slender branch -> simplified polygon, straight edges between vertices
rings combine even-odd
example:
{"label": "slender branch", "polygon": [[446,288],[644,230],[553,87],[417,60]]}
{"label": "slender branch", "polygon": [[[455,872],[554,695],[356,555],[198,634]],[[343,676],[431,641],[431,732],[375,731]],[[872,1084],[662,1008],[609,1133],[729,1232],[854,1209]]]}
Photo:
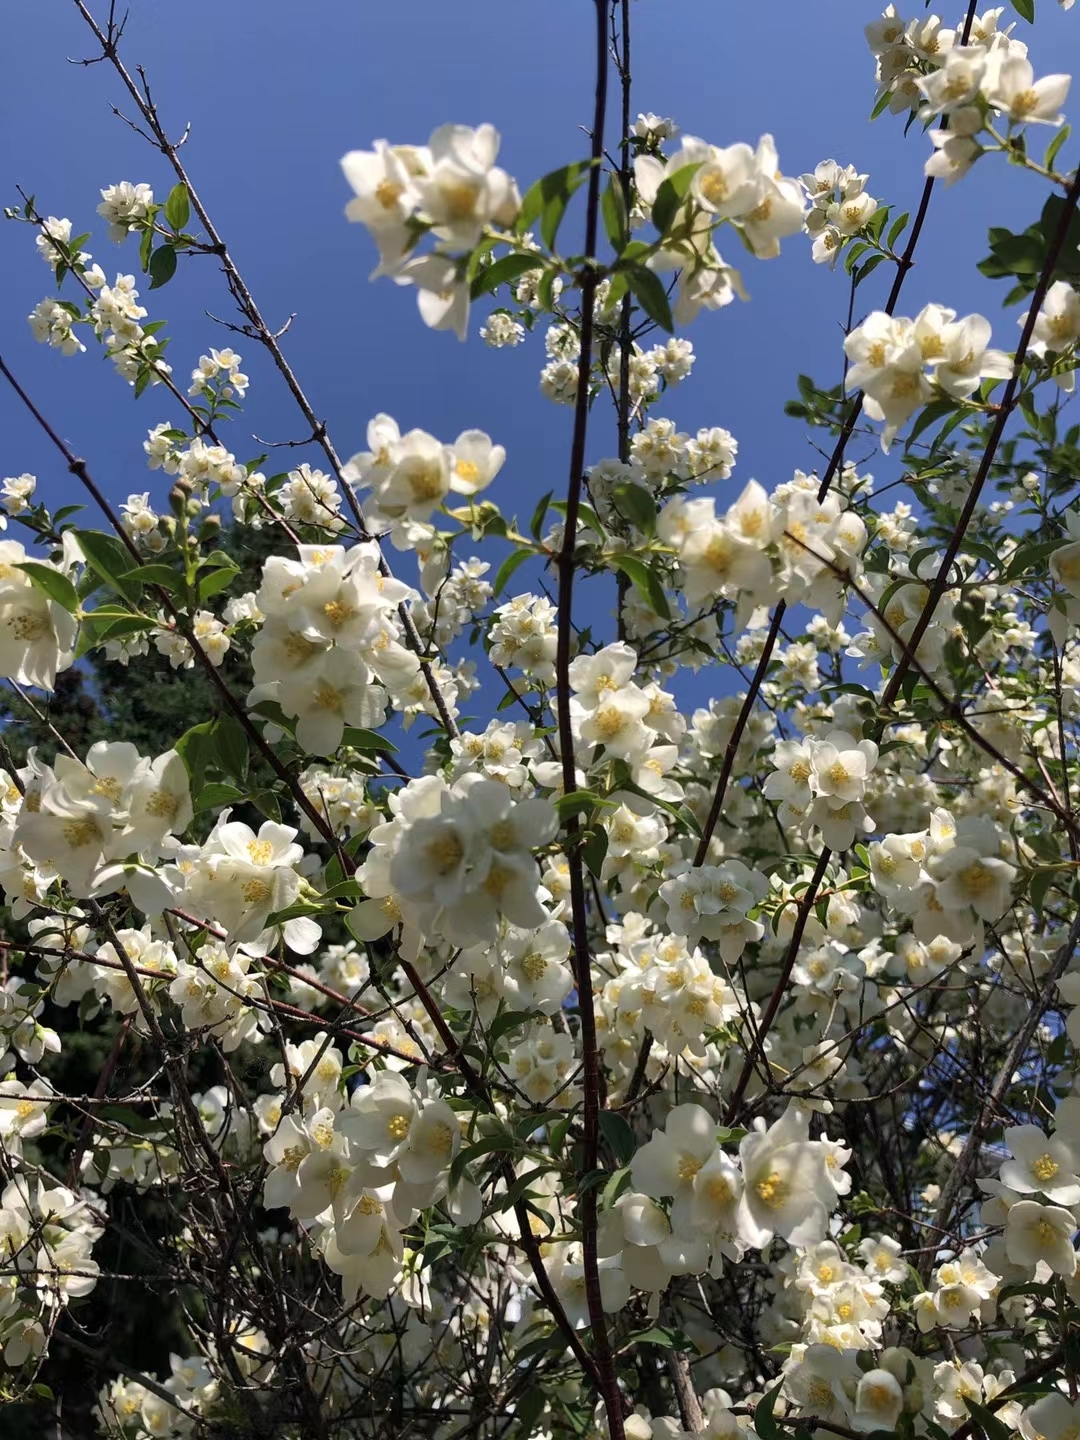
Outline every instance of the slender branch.
{"label": "slender branch", "polygon": [[[371,539],[361,509],[350,484],[344,479],[342,461],[330,438],[325,421],[319,419],[278,343],[278,336],[269,329],[228,248],[217,231],[180,158],[177,145],[171,141],[160,120],[144,77],[140,88],[118,55],[117,36],[102,31],[84,0],[72,0],[102,48],[102,58],[108,58],[152,132],[155,143],[188,193],[191,205],[209,239],[208,247],[220,260],[232,296],[252,327],[251,335],[265,346],[311,429],[311,440],[320,446],[329,463],[362,538]],[[426,648],[404,603],[397,609],[408,647],[416,653],[430,696],[446,733],[456,738],[460,733],[426,655]],[[380,550],[380,572],[389,577],[391,570]]]}
{"label": "slender branch", "polygon": [[[583,484],[593,351],[595,294],[598,281],[597,252],[601,170],[608,81],[607,0],[594,0],[596,70],[590,170],[587,193],[584,262],[580,276],[581,302],[580,352],[563,539],[556,561],[558,588],[556,675],[557,724],[565,793],[569,793],[577,786],[569,679],[573,633],[572,611],[578,522]],[[569,869],[575,971],[583,1064],[583,1172],[590,1177],[598,1165],[603,1084],[595,1017],[589,945],[587,898],[577,816],[568,817],[566,844]],[[590,1183],[580,1196],[580,1208],[584,1273],[593,1355],[607,1412],[611,1440],[623,1440],[622,1402],[600,1289],[597,1247],[597,1189]]]}
{"label": "slender branch", "polygon": [[[999,1107],[1016,1074],[1025,1052],[1046,1010],[1055,1000],[1055,983],[1068,967],[1080,942],[1080,917],[1074,920],[1066,940],[1058,950],[1048,971],[1040,977],[1027,1013],[1011,1043],[992,1086],[981,1106],[960,1153],[953,1163],[940,1196],[933,1224],[942,1233],[948,1232],[955,1202],[976,1160],[992,1110]],[[936,1250],[921,1256],[920,1271],[924,1278],[932,1267]]]}
{"label": "slender branch", "polygon": [[[763,656],[742,704],[730,738],[708,818],[694,861],[695,867],[704,863],[711,838],[722,809],[724,793],[729,782],[734,757],[759,694],[778,635],[787,603],[781,600],[775,608],[766,639]],[[884,308],[888,315],[894,315],[905,280],[914,263],[914,253],[922,233],[936,179],[927,176],[911,231]],[[842,466],[847,445],[862,412],[863,396],[861,390],[852,400],[819,486],[818,500],[824,500]],[[978,9],[978,0],[970,0],[962,32],[962,43],[966,44]]]}
{"label": "slender branch", "polygon": [[1080,195],[1080,167],[1071,182],[1031,300],[1014,361],[1013,370],[999,401],[995,421],[962,511],[936,575],[927,600],[907,642],[904,652],[891,675],[882,698],[882,708],[886,709],[894,702],[917,649],[931,622],[941,600],[950,586],[949,575],[974,514],[1007,424],[1018,398],[1017,393],[1036,322],[1059,259],[1064,249],[1072,220]]}
{"label": "slender branch", "polygon": [[[631,88],[632,82],[630,40],[630,21],[629,0],[613,0],[613,11],[617,2],[620,10],[618,37],[617,63],[620,80],[621,106],[620,166],[619,179],[626,214],[630,215],[632,209],[633,172],[630,139]],[[628,288],[621,302],[619,332],[620,358],[617,403],[618,458],[625,465],[630,459],[631,398],[630,371],[633,319],[633,296]],[[630,587],[629,578],[620,570],[616,576],[617,597],[616,606],[618,639],[625,639],[624,603]]]}
{"label": "slender branch", "polygon": [[730,1125],[738,1114],[757,1059],[768,1065],[765,1047],[766,1038],[789,986],[791,974],[818,890],[833,852],[826,846],[820,854],[811,880],[801,900],[793,930],[778,979],[767,1004],[760,1025],[751,1027],[753,1044],[746,1056],[735,1086],[729,1099],[724,1123]]}

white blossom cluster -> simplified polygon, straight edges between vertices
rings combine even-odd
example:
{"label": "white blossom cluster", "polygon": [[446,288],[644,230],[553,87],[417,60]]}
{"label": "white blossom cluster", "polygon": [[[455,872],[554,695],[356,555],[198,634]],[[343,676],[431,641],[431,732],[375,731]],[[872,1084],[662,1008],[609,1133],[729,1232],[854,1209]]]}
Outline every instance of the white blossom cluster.
{"label": "white blossom cluster", "polygon": [[[30,321],[38,338],[73,354],[88,324],[136,392],[164,383],[187,418],[148,430],[142,452],[173,488],[127,495],[107,536],[48,513],[29,471],[2,481],[0,508],[43,552],[0,540],[0,671],[50,742],[21,747],[14,722],[0,736],[0,884],[11,919],[0,945],[0,1391],[31,1394],[52,1347],[148,1257],[184,1346],[152,1374],[120,1364],[97,1395],[93,1424],[121,1440],[264,1432],[342,1440],[393,1433],[514,1440],[766,1440],[806,1433],[1075,1440],[1080,1160],[1080,996],[1076,913],[1080,586],[1077,433],[1058,423],[1078,356],[1080,297],[1067,255],[1024,284],[1026,355],[990,349],[990,322],[929,302],[912,319],[874,307],[850,263],[852,307],[832,392],[803,381],[792,415],[840,437],[825,470],[724,487],[751,447],[722,425],[679,428],[667,392],[694,378],[698,354],[676,328],[744,293],[716,246],[724,223],[759,260],[805,229],[816,263],[859,251],[905,270],[865,174],[831,160],[786,178],[771,137],[718,147],[641,113],[600,216],[612,252],[566,262],[551,232],[589,166],[568,167],[521,197],[490,126],[442,125],[424,147],[376,144],[343,160],[353,218],[375,237],[381,275],[416,287],[423,322],[465,337],[473,288],[498,302],[480,334],[492,349],[515,348],[544,318],[543,394],[582,420],[568,496],[523,508],[504,475],[506,449],[475,427],[448,443],[379,412],[345,466],[330,441],[278,475],[218,431],[250,387],[236,351],[207,347],[184,394],[171,380],[132,274],[110,286],[66,218],[40,221],[36,247],[60,283],[73,272],[82,301],[43,300]],[[996,147],[1055,187],[1057,156],[1031,161],[1019,126],[1059,123],[1069,77],[1040,79],[1000,9],[951,30],[935,15],[904,22],[892,7],[867,29],[883,108],[938,122],[928,175],[954,179]],[[93,654],[145,663],[175,686],[205,674],[214,707],[148,749],[118,737],[75,746],[52,721],[58,675]],[[99,210],[113,239],[167,235],[149,185],[104,189]],[[86,1095],[64,1086],[80,1029],[114,1046]],[[891,467],[875,480],[854,458],[855,392]],[[1004,448],[992,386],[1015,375],[1023,388]],[[597,435],[608,394],[619,434]]]}

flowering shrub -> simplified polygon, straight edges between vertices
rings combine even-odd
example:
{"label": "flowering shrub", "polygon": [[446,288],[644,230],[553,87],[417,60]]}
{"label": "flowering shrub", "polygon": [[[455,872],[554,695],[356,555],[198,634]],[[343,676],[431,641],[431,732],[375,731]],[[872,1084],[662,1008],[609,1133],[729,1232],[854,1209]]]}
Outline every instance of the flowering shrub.
{"label": "flowering shrub", "polygon": [[[883,111],[926,128],[924,193],[914,223],[868,193],[868,177],[832,160],[787,177],[770,136],[718,146],[650,113],[612,140],[607,70],[629,108],[629,5],[595,4],[597,83],[590,155],[519,188],[492,125],[443,124],[423,143],[377,142],[343,157],[345,211],[375,242],[378,277],[415,289],[421,323],[500,348],[544,344],[540,390],[568,410],[568,485],[521,523],[505,506],[515,456],[475,427],[449,441],[376,414],[357,453],[336,449],[220,236],[141,76],[121,59],[121,26],[74,1],[170,173],[167,192],[123,181],[100,191],[108,238],[139,251],[112,283],[71,221],[17,205],[55,284],[29,318],[34,336],[70,358],[98,344],[153,413],[143,450],[155,483],[116,506],[1,360],[0,371],[104,517],[101,529],[37,502],[31,473],[3,480],[0,504],[24,540],[0,540],[0,673],[44,725],[42,746],[0,740],[0,879],[9,917],[0,990],[0,1394],[68,1434],[122,1437],[586,1436],[779,1440],[801,1434],[1061,1440],[1079,1433],[1080,1037],[1080,770],[1080,427],[1065,425],[1080,340],[1080,172],[1058,170],[1069,76],[1041,75],[1005,9],[905,19],[892,7],[866,28]],[[663,414],[666,391],[691,379],[696,352],[682,330],[747,295],[733,252],[755,267],[802,243],[851,277],[842,386],[824,390],[805,376],[788,411],[824,435],[822,472],[735,482],[739,437],[717,424],[683,434]],[[939,184],[1006,161],[1029,169],[1048,195],[1034,225],[991,231],[984,275],[1008,279],[1017,328],[933,303],[904,317],[904,287]],[[200,253],[222,265],[246,341],[267,351],[310,429],[309,458],[280,474],[229,435],[250,384],[236,349],[208,347],[184,381],[145,298]],[[62,674],[100,659],[204,676],[213,709],[150,749],[118,735],[77,749],[44,709]],[[161,1326],[134,1348],[107,1328],[149,1286]],[[882,486],[847,454],[867,420],[891,478]],[[687,715],[685,673],[720,670],[713,699]],[[265,544],[254,586],[222,534]],[[70,1058],[88,1035],[106,1047],[77,1084]],[[483,676],[487,720],[465,720]]]}

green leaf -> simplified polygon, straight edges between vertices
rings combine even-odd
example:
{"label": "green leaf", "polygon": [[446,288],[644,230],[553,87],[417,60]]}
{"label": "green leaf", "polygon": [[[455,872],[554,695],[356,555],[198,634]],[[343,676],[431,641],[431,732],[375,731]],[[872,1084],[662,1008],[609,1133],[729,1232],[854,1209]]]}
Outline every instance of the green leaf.
{"label": "green leaf", "polygon": [[281,823],[282,817],[280,806],[276,797],[272,791],[261,791],[249,795],[250,802],[266,818],[276,823]]}
{"label": "green leaf", "polygon": [[190,199],[185,185],[181,181],[171,189],[164,206],[164,213],[166,221],[174,231],[182,231],[187,224],[190,216]]}
{"label": "green leaf", "polygon": [[1057,877],[1058,872],[1054,868],[1047,867],[1035,871],[1032,876],[1029,887],[1028,898],[1033,910],[1041,920],[1045,908],[1047,896]]}
{"label": "green leaf", "polygon": [[1065,123],[1058,131],[1048,146],[1043,163],[1045,168],[1052,169],[1058,154],[1071,133],[1071,127]]}
{"label": "green leaf", "polygon": [[518,1143],[513,1136],[503,1133],[486,1137],[468,1147],[462,1149],[451,1164],[450,1183],[454,1186],[462,1174],[466,1165],[486,1154],[497,1152],[511,1152],[518,1149]]}
{"label": "green leaf", "polygon": [[628,1188],[631,1181],[631,1167],[627,1165],[616,1170],[605,1186],[600,1198],[601,1207],[605,1209],[611,1208],[624,1190]]}
{"label": "green leaf", "polygon": [[1028,545],[1018,549],[1008,567],[1003,578],[1007,581],[1011,581],[1023,575],[1027,571],[1047,558],[1063,545],[1061,539]]}
{"label": "green leaf", "polygon": [[892,92],[889,87],[885,87],[879,95],[876,101],[869,117],[871,121],[879,117],[887,108],[892,97]]}
{"label": "green leaf", "polygon": [[537,287],[537,305],[542,312],[550,312],[554,310],[555,303],[554,284],[558,273],[555,267],[544,269]]}
{"label": "green leaf", "polygon": [[78,595],[73,584],[64,574],[48,565],[32,561],[27,561],[18,564],[14,567],[26,574],[34,587],[40,590],[70,614],[76,614],[80,608]]}
{"label": "green leaf", "polygon": [[166,244],[156,249],[150,257],[149,272],[151,279],[150,290],[157,289],[168,283],[175,274],[177,267],[177,252],[171,245]]}
{"label": "green leaf", "polygon": [[870,257],[863,265],[859,266],[854,275],[854,283],[856,287],[862,283],[862,281],[868,277],[870,273],[888,257],[880,253],[877,253]]}
{"label": "green leaf", "polygon": [[[1030,23],[1034,23],[1034,0],[1010,0],[1015,11],[1024,19]],[[994,1436],[989,1439],[994,1440]]]}
{"label": "green leaf", "polygon": [[938,420],[952,413],[956,408],[957,402],[950,400],[938,400],[930,403],[925,407],[917,418],[907,438],[906,444],[911,445],[920,434]]}
{"label": "green leaf", "polygon": [[608,848],[609,839],[607,831],[602,828],[597,828],[589,834],[582,848],[582,857],[590,874],[600,879]]}
{"label": "green leaf", "polygon": [[549,1354],[562,1354],[566,1349],[566,1341],[560,1332],[556,1331],[534,1339],[514,1351],[516,1361],[522,1365],[541,1356]]}
{"label": "green leaf", "polygon": [[494,237],[489,236],[481,239],[470,253],[466,265],[464,277],[470,288],[482,269],[490,260],[491,254],[497,242]]}
{"label": "green leaf", "polygon": [[699,167],[700,161],[683,167],[664,180],[658,188],[651,212],[652,223],[662,235],[666,233],[680,206],[688,193],[694,174]]}
{"label": "green leaf", "polygon": [[524,274],[542,267],[544,263],[543,257],[532,252],[507,254],[478,273],[471,286],[471,297],[474,301],[483,294],[494,293],[502,284],[514,281]]}
{"label": "green leaf", "polygon": [[[1080,244],[1080,216],[1073,210],[1067,221],[1066,237],[1060,251],[1058,260],[1051,278],[1080,276],[1080,254],[1077,249]],[[1065,197],[1052,193],[1047,199],[1041,213],[1037,229],[1049,249],[1061,225],[1066,205]]]}
{"label": "green leaf", "polygon": [[515,1404],[513,1419],[513,1427],[515,1432],[522,1437],[527,1437],[536,1429],[548,1402],[548,1396],[542,1385],[535,1385],[528,1388]]}
{"label": "green leaf", "polygon": [[154,237],[154,230],[148,226],[142,233],[139,248],[139,261],[141,270],[145,273],[149,266]]}
{"label": "green leaf", "polygon": [[601,209],[607,235],[616,253],[621,253],[629,237],[629,224],[624,195],[619,177],[611,176],[602,197]]}
{"label": "green leaf", "polygon": [[534,1166],[517,1178],[504,1194],[496,1197],[487,1213],[489,1214],[502,1213],[516,1205],[527,1193],[536,1180],[543,1174],[558,1167],[546,1163]]}
{"label": "green leaf", "polygon": [[346,727],[343,733],[343,744],[354,749],[369,750],[387,753],[396,753],[398,747],[389,740],[375,732],[365,729],[353,727]]}
{"label": "green leaf", "polygon": [[199,794],[203,789],[203,779],[206,769],[215,759],[212,734],[216,721],[207,721],[192,727],[181,736],[174,746],[187,768],[191,783],[191,789],[194,794]]}
{"label": "green leaf", "polygon": [[657,615],[666,620],[671,620],[671,614],[666,595],[660,582],[653,570],[637,557],[626,555],[615,555],[610,558],[610,565],[624,573]]}
{"label": "green leaf", "polygon": [[886,243],[889,249],[893,249],[897,240],[907,225],[909,218],[909,212],[903,212],[891,225],[886,239]]}
{"label": "green leaf", "polygon": [[526,1011],[507,1010],[495,1016],[488,1028],[487,1034],[489,1040],[492,1045],[505,1034],[523,1027],[534,1017],[534,1012]]}
{"label": "green leaf", "polygon": [[554,807],[560,816],[582,813],[590,813],[595,808],[603,804],[602,797],[590,790],[577,790],[564,794],[553,801]]}
{"label": "green leaf", "polygon": [[644,487],[632,482],[624,482],[615,487],[613,498],[619,513],[639,529],[650,536],[655,532],[656,512],[656,504],[651,492]]}
{"label": "green leaf", "polygon": [[625,1166],[629,1164],[633,1157],[637,1148],[632,1129],[624,1117],[612,1110],[601,1110],[599,1114],[600,1130],[610,1146],[618,1165]]}
{"label": "green leaf", "polygon": [[865,232],[878,242],[888,220],[890,206],[880,206],[873,214],[865,226]]}
{"label": "green leaf", "polygon": [[271,912],[267,917],[266,924],[270,927],[285,924],[290,920],[324,913],[321,905],[300,901],[276,911]]}
{"label": "green leaf", "polygon": [[647,315],[664,330],[670,333],[674,332],[674,324],[666,291],[662,281],[650,270],[640,264],[631,264],[624,268],[629,288]]}
{"label": "green leaf", "polygon": [[224,771],[235,778],[245,779],[248,771],[249,755],[248,737],[242,725],[232,714],[222,714],[214,723],[213,741],[215,746],[217,762]]}
{"label": "green leaf", "polygon": [[785,1433],[774,1418],[774,1408],[783,1385],[782,1381],[765,1394],[754,1410],[753,1428],[760,1440],[784,1440]]}
{"label": "green leaf", "polygon": [[[591,529],[603,540],[607,540],[607,533],[595,510],[589,505],[582,502],[578,508],[578,521]],[[552,508],[561,508],[565,515],[565,506],[556,505]]]}
{"label": "green leaf", "polygon": [[718,1144],[739,1143],[748,1133],[743,1127],[729,1127],[720,1125],[717,1129],[716,1138]]}
{"label": "green leaf", "polygon": [[353,878],[345,878],[327,888],[321,897],[322,901],[345,899],[363,899],[363,892],[359,882]]}
{"label": "green leaf", "polygon": [[978,264],[978,269],[990,278],[999,278],[1009,275],[1038,275],[1041,270],[1045,259],[1046,243],[1042,235],[1028,231],[1021,234],[1006,233],[991,241],[991,256]]}
{"label": "green leaf", "polygon": [[239,568],[235,559],[227,552],[217,548],[199,562],[198,570],[226,567]]}
{"label": "green leaf", "polygon": [[211,782],[202,788],[193,802],[193,807],[196,812],[231,805],[244,798],[244,792],[236,787],[228,784],[217,782]]}
{"label": "green leaf", "polygon": [[584,181],[595,162],[591,159],[569,164],[542,177],[525,193],[515,228],[522,233],[539,217],[542,240],[549,249],[553,249],[560,224],[570,199]]}
{"label": "green leaf", "polygon": [[267,719],[284,732],[291,735],[295,734],[296,720],[285,716],[280,706],[274,701],[262,701],[250,707],[251,712]]}
{"label": "green leaf", "polygon": [[84,615],[74,656],[77,660],[94,648],[102,646],[108,641],[113,641],[152,628],[154,624],[151,620],[132,615],[117,616],[111,612],[100,614],[97,610]]}
{"label": "green leaf", "polygon": [[958,405],[953,415],[947,419],[939,432],[932,442],[929,454],[931,459],[938,454],[945,440],[951,432],[966,420],[971,418],[971,412],[962,405]]}
{"label": "green leaf", "polygon": [[75,534],[88,565],[105,583],[132,603],[137,603],[141,586],[125,578],[131,567],[132,556],[125,546],[118,540],[101,532],[76,530]]}
{"label": "green leaf", "polygon": [[126,571],[120,578],[125,581],[139,586],[156,585],[173,594],[179,594],[183,591],[184,578],[182,573],[172,566],[161,563],[149,563]]}
{"label": "green leaf", "polygon": [[[1013,1430],[986,1407],[964,1396],[964,1402],[972,1418],[987,1440],[1011,1440]],[[1013,0],[1014,5],[1018,5],[1018,0]]]}
{"label": "green leaf", "polygon": [[682,1332],[664,1327],[654,1326],[646,1330],[627,1336],[623,1348],[627,1350],[640,1345],[653,1345],[663,1348],[693,1353],[697,1348]]}
{"label": "green leaf", "polygon": [[500,566],[495,579],[493,591],[493,597],[499,596],[517,569],[536,554],[532,550],[523,547],[514,551],[506,557]]}
{"label": "green leaf", "polygon": [[530,533],[539,542],[544,519],[554,491],[549,490],[538,502],[530,522]]}
{"label": "green leaf", "polygon": [[228,587],[239,571],[239,567],[233,566],[229,568],[223,567],[209,572],[198,581],[198,598],[200,602],[204,602]]}

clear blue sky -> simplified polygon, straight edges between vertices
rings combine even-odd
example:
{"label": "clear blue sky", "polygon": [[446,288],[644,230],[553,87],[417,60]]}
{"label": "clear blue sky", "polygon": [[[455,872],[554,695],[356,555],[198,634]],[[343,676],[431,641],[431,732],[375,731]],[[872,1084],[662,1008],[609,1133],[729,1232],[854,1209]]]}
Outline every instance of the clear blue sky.
{"label": "clear blue sky", "polygon": [[[163,116],[177,135],[191,122],[185,163],[271,324],[296,311],[287,353],[344,455],[363,447],[366,420],[378,410],[451,441],[464,427],[484,427],[509,453],[494,495],[506,512],[527,515],[539,493],[564,486],[571,414],[539,396],[542,338],[515,351],[491,352],[474,333],[465,345],[421,326],[411,291],[367,280],[375,254],[362,228],[345,222],[340,155],[380,137],[421,143],[439,123],[492,121],[503,134],[501,161],[522,183],[586,152],[591,99],[592,4],[588,1],[406,0],[394,5],[328,0],[300,7],[295,0],[132,0],[124,55],[146,67]],[[811,5],[770,0],[736,6],[713,0],[634,0],[634,109],[674,115],[684,130],[723,145],[773,132],[784,172],[797,175],[828,156],[870,172],[870,192],[901,210],[915,208],[929,142],[887,114],[870,125],[874,68],[861,31],[882,7],[850,0]],[[134,243],[114,247],[95,216],[99,188],[116,180],[148,181],[162,199],[173,180],[163,160],[110,112],[110,101],[131,112],[111,67],[68,64],[92,52],[91,39],[70,0],[37,0],[8,8],[0,85],[0,198],[13,204],[17,182],[36,194],[39,208],[95,232],[89,248],[108,271],[138,269]],[[780,259],[762,264],[729,243],[724,257],[741,265],[752,302],[701,316],[688,333],[700,355],[694,376],[673,395],[667,412],[684,428],[725,424],[741,444],[734,483],[756,477],[769,487],[816,462],[803,427],[781,413],[801,370],[833,384],[839,375],[846,278],[811,264],[806,237],[793,237]],[[149,391],[138,403],[97,352],[70,359],[32,342],[25,317],[50,286],[27,226],[0,223],[0,350],[112,496],[165,488],[143,465],[141,442],[151,424],[181,417],[167,395]],[[954,189],[937,188],[917,269],[909,277],[901,310],[910,315],[929,300],[988,314],[1003,347],[1015,344],[1017,310],[1001,311],[1002,286],[975,273],[990,223],[1020,229],[1038,216],[1045,192],[1033,179],[990,158]],[[203,312],[228,315],[230,302],[211,258],[192,259],[166,289],[144,298],[154,318],[168,318],[174,369],[183,380],[206,348],[231,341]],[[54,505],[74,487],[11,393],[0,386],[0,474],[38,473],[43,495]],[[280,382],[254,344],[235,341],[253,381],[244,418],[229,437],[241,459],[253,453],[240,428],[281,440],[303,430]],[[1039,74],[1070,66],[1080,17],[1040,0],[1038,27],[1017,21]],[[882,303],[892,276],[883,265],[859,293],[866,310]],[[591,461],[614,451],[610,420],[600,412],[590,447]]]}

